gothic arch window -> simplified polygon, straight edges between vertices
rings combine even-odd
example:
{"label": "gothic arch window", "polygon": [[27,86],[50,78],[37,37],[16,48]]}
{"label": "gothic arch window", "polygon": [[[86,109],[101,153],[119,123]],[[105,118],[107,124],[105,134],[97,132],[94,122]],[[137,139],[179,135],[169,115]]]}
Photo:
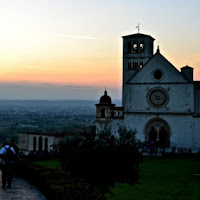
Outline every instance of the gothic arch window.
{"label": "gothic arch window", "polygon": [[128,54],[131,54],[132,46],[131,42],[128,42],[128,46],[127,51]]}
{"label": "gothic arch window", "polygon": [[39,138],[39,149],[38,147],[39,151],[42,151],[42,143],[43,141],[41,135]]}
{"label": "gothic arch window", "polygon": [[36,137],[34,137],[33,140],[33,151],[36,151]]}
{"label": "gothic arch window", "polygon": [[45,151],[48,151],[48,138],[46,136],[45,141]]}
{"label": "gothic arch window", "polygon": [[139,50],[141,54],[145,53],[144,42],[142,41],[139,46]]}
{"label": "gothic arch window", "polygon": [[159,142],[161,145],[165,145],[168,144],[169,140],[168,142],[168,137],[166,128],[164,126],[160,128],[159,133]]}
{"label": "gothic arch window", "polygon": [[134,42],[133,45],[133,54],[138,54],[138,42]]}
{"label": "gothic arch window", "polygon": [[152,141],[157,142],[157,145],[160,146],[166,146],[166,147],[170,145],[171,129],[168,123],[164,120],[162,118],[156,117],[157,118],[153,118],[147,122],[144,128],[145,140],[146,142],[150,142]]}

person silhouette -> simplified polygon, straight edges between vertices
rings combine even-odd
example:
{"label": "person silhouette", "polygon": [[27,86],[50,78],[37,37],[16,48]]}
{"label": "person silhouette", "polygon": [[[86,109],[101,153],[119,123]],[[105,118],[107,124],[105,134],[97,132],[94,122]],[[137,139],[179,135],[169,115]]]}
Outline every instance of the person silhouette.
{"label": "person silhouette", "polygon": [[7,184],[7,188],[11,188],[11,182],[13,171],[14,158],[15,152],[13,147],[9,147],[11,146],[6,142],[4,142],[3,146],[0,151],[0,157],[2,160],[2,188],[5,188],[6,186],[6,182]]}

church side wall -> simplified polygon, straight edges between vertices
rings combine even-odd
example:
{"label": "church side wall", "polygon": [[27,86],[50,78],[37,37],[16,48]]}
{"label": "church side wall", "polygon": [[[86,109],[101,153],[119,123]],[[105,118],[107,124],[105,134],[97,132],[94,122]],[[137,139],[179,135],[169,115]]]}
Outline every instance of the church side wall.
{"label": "church side wall", "polygon": [[199,104],[200,100],[200,88],[195,88],[195,113],[199,115],[200,115],[200,102]]}
{"label": "church side wall", "polygon": [[136,128],[137,132],[136,136],[138,140],[145,141],[145,132],[144,128],[147,122],[152,119],[156,117],[158,117],[164,120],[169,124],[171,131],[170,142],[170,146],[173,146],[185,148],[190,148],[188,147],[194,148],[193,139],[192,141],[193,135],[193,120],[192,116],[188,116],[186,115],[182,116],[178,115],[151,115],[145,114],[147,115],[137,114],[129,115],[131,114],[125,114],[125,118],[124,123],[125,121],[125,126],[134,129]]}
{"label": "church side wall", "polygon": [[[157,84],[153,84],[149,85],[142,84],[140,85],[131,85],[124,87],[125,91],[124,92],[124,103],[125,111],[134,112],[166,112],[171,113],[169,112],[180,113],[190,113],[194,111],[194,91],[193,84],[164,84],[161,86]],[[147,94],[149,90],[156,87],[161,87],[165,89],[168,92],[169,96],[169,101],[167,105],[162,108],[156,109],[149,105],[147,101]]]}
{"label": "church side wall", "polygon": [[194,145],[195,147],[199,152],[200,148],[200,117],[195,117],[194,120]]}

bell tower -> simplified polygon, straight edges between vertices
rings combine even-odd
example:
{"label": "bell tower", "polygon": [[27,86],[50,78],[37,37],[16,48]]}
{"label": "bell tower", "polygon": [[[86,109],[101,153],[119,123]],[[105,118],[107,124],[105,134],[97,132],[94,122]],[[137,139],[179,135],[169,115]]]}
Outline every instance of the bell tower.
{"label": "bell tower", "polygon": [[151,36],[138,33],[136,34],[134,34],[121,37],[123,38],[123,85],[126,84],[131,77],[144,66],[144,65],[153,55],[153,46],[154,38],[151,37]]}

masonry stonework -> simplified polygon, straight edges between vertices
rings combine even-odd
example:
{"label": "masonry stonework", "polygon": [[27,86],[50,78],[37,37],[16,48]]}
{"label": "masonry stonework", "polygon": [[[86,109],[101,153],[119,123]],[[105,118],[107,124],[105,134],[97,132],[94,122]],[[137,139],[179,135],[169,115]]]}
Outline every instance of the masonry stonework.
{"label": "masonry stonework", "polygon": [[167,151],[171,151],[173,145],[178,148],[192,148],[193,151],[199,151],[200,149],[200,81],[193,81],[193,68],[186,66],[179,71],[160,53],[159,47],[154,55],[153,52],[153,43],[154,39],[150,35],[138,34],[129,35],[123,37],[123,76],[122,99],[122,107],[117,109],[123,112],[121,118],[117,118],[113,115],[106,116],[102,114],[102,108],[107,106],[109,114],[115,110],[115,105],[111,106],[111,97],[109,105],[107,102],[96,104],[97,108],[97,129],[101,129],[107,123],[111,128],[113,134],[117,135],[118,131],[119,125],[125,125],[127,128],[136,129],[137,133],[136,138],[143,142],[155,142],[161,146],[165,146]]}

